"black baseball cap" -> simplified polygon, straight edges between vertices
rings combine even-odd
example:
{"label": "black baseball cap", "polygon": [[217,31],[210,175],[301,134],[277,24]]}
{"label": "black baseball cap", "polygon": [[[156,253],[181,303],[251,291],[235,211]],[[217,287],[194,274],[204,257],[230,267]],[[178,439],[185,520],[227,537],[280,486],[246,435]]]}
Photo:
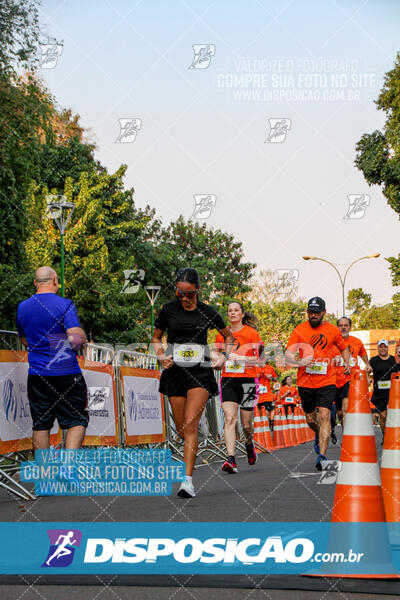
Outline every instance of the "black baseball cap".
{"label": "black baseball cap", "polygon": [[322,298],[318,297],[313,297],[308,301],[308,305],[307,310],[312,312],[319,313],[325,310],[326,310],[326,306],[325,302]]}

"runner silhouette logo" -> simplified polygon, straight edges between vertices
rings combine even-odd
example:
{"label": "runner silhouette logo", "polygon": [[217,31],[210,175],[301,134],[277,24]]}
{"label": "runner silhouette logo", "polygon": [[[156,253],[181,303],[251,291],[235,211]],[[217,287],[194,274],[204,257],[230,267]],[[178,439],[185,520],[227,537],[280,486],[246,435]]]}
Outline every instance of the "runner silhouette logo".
{"label": "runner silhouette logo", "polygon": [[82,533],[80,530],[56,529],[47,530],[50,542],[50,546],[48,554],[42,566],[43,567],[67,567],[72,563],[76,547],[80,546],[82,538]]}

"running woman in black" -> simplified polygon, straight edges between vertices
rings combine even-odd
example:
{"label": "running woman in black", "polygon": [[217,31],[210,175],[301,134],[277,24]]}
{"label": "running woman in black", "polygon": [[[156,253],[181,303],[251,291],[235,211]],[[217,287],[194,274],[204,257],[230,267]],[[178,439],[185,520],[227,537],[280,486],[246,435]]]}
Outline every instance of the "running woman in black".
{"label": "running woman in black", "polygon": [[[212,368],[221,368],[226,360],[234,340],[221,315],[211,306],[199,301],[198,296],[200,286],[198,272],[191,268],[183,268],[178,272],[175,282],[175,300],[163,305],[156,320],[152,343],[159,360],[164,368],[161,376],[159,391],[168,396],[177,431],[184,440],[184,461],[186,465],[186,478],[182,483],[178,492],[179,497],[190,498],[195,496],[192,475],[198,447],[198,425],[208,399],[219,392]],[[207,334],[209,329],[217,329],[223,336],[225,343],[225,352],[219,355],[215,353],[211,364],[207,344]],[[167,331],[167,352],[163,349],[162,336]]]}

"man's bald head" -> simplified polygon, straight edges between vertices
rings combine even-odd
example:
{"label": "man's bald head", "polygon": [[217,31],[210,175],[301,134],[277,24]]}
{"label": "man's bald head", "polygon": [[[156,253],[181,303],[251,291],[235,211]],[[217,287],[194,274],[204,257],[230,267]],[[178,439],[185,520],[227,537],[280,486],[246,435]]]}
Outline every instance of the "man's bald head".
{"label": "man's bald head", "polygon": [[58,290],[58,280],[56,271],[52,268],[48,266],[42,266],[37,269],[35,275],[35,281],[34,281],[37,292],[56,293]]}

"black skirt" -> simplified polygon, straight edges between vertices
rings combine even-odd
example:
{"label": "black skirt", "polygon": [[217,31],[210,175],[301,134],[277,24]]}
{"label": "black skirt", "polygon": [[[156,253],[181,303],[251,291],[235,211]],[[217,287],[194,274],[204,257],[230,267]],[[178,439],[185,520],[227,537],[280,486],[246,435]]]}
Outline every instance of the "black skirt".
{"label": "black skirt", "polygon": [[161,375],[159,389],[160,392],[168,396],[186,396],[189,389],[200,387],[206,389],[212,397],[218,394],[218,385],[215,378],[213,369],[210,367],[195,366],[191,367],[180,367],[174,364],[171,368],[164,370]]}

